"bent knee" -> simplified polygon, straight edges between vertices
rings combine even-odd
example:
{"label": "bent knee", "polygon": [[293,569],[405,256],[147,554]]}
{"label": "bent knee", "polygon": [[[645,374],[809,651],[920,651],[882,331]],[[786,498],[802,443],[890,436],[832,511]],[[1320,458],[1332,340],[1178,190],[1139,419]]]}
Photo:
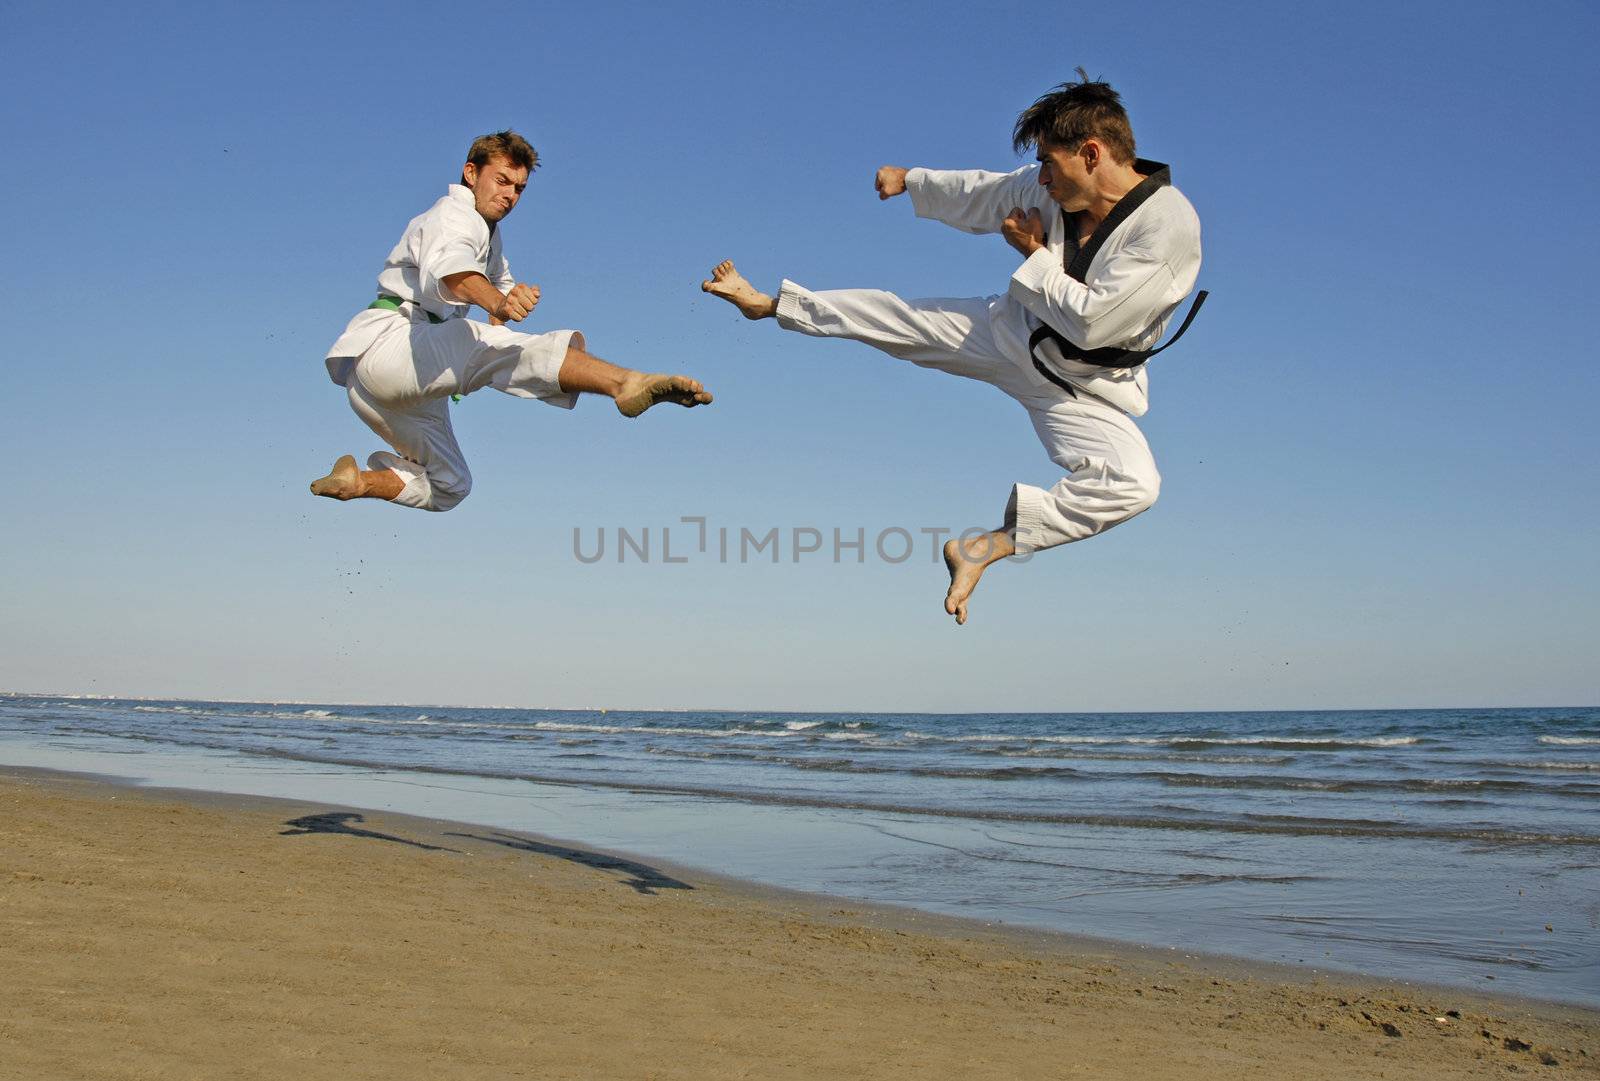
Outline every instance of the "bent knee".
{"label": "bent knee", "polygon": [[1131,506],[1130,517],[1150,509],[1159,497],[1161,485],[1161,475],[1152,469],[1149,473],[1135,478],[1129,489],[1129,495]]}
{"label": "bent knee", "polygon": [[1100,524],[1103,530],[1131,519],[1148,510],[1153,506],[1159,496],[1161,480],[1159,473],[1152,468],[1129,473],[1114,473],[1104,494],[1105,504],[1105,520]]}
{"label": "bent knee", "polygon": [[444,512],[452,509],[464,500],[471,492],[472,484],[470,476],[463,477],[439,478],[430,477],[430,497],[427,509],[438,512]]}

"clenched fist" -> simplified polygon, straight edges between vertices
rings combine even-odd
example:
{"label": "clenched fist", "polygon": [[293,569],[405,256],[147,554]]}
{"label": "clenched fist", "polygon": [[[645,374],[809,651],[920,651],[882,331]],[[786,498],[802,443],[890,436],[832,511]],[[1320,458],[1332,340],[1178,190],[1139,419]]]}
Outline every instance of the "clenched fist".
{"label": "clenched fist", "polygon": [[517,282],[505,295],[501,302],[490,314],[503,322],[519,322],[534,310],[540,298],[540,287]]}
{"label": "clenched fist", "polygon": [[878,193],[880,200],[885,200],[905,192],[907,169],[894,166],[885,165],[879,168],[875,177],[875,188]]}
{"label": "clenched fist", "polygon": [[1006,242],[1025,257],[1030,256],[1044,244],[1045,230],[1038,208],[1032,208],[1025,212],[1019,207],[1014,207],[1002,222],[1001,233]]}

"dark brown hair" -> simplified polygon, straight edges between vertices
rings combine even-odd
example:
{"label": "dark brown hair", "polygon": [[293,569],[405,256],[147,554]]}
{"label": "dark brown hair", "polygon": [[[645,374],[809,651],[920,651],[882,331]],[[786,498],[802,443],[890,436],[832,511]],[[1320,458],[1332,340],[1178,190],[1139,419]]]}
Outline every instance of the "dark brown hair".
{"label": "dark brown hair", "polygon": [[521,135],[512,130],[508,129],[479,137],[472,143],[468,153],[467,162],[481,169],[496,157],[503,157],[514,165],[527,169],[530,173],[536,169],[539,163],[537,152]]}
{"label": "dark brown hair", "polygon": [[1076,69],[1080,81],[1061,84],[1042,96],[1019,115],[1013,131],[1013,148],[1019,153],[1045,140],[1074,152],[1088,139],[1093,138],[1105,145],[1113,160],[1120,164],[1131,164],[1136,158],[1134,135],[1119,95],[1108,83],[1089,80],[1084,68]]}

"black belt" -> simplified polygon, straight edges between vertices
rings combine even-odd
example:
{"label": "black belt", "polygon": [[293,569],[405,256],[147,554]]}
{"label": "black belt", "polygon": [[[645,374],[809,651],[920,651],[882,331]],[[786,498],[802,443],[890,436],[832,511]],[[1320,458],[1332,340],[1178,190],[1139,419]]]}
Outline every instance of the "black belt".
{"label": "black belt", "polygon": [[1190,326],[1210,293],[1202,289],[1196,296],[1178,330],[1165,344],[1151,350],[1126,350],[1114,347],[1083,349],[1049,326],[1043,324],[1033,332],[1029,340],[1029,349],[1035,368],[1053,383],[1066,389],[1071,389],[1065,380],[1053,373],[1037,355],[1037,345],[1046,340],[1054,341],[1063,359],[1078,361],[1105,368],[1124,369],[1136,367],[1177,342]]}

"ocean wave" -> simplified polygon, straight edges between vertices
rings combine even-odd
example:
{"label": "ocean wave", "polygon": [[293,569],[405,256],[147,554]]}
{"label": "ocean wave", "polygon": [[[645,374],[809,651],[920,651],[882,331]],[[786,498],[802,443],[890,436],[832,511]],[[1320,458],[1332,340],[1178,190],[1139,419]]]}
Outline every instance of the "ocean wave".
{"label": "ocean wave", "polygon": [[1135,751],[1050,747],[1015,748],[1003,746],[968,750],[967,755],[1036,758],[1045,758],[1096,761],[1144,763],[1177,762],[1222,765],[1285,765],[1297,760],[1291,755],[1266,755],[1189,752],[1171,750]]}
{"label": "ocean wave", "polygon": [[132,712],[147,713],[209,716],[219,711],[208,710],[185,706],[164,705],[160,706],[144,705],[132,706]]}
{"label": "ocean wave", "polygon": [[[1419,821],[1401,809],[1392,817],[1239,813],[1241,805],[1232,800],[1197,798],[1193,807],[1107,803],[1086,810],[1050,800],[998,799],[995,792],[969,793],[938,784],[912,786],[906,797],[865,795],[858,787],[838,783],[819,793],[765,784],[708,783],[687,777],[627,775],[609,771],[579,776],[577,765],[564,774],[560,763],[515,762],[498,755],[484,763],[404,761],[381,739],[347,747],[303,746],[299,739],[242,747],[237,740],[182,726],[139,732],[103,724],[84,724],[73,730],[143,743],[210,749],[238,756],[266,758],[369,770],[572,785],[742,802],[747,804],[849,810],[923,817],[1131,829],[1407,839],[1510,846],[1568,845],[1600,847],[1600,830],[1580,833],[1563,822],[1548,825]],[[1071,772],[1018,769],[1014,772],[970,771],[934,759],[915,764],[922,776],[988,779],[1022,777],[1077,781]],[[1127,780],[1127,776],[1088,774],[1082,780]],[[859,763],[833,756],[849,764],[844,772],[861,772]]]}
{"label": "ocean wave", "polygon": [[375,770],[526,781],[532,783],[585,786],[644,793],[686,796],[768,806],[786,806],[830,810],[859,810],[916,817],[1115,828],[1311,836],[1343,836],[1446,841],[1505,846],[1600,846],[1600,834],[1563,833],[1501,827],[1436,826],[1385,820],[1320,818],[1277,815],[1202,816],[1056,812],[967,806],[925,805],[779,792],[658,783],[602,776],[569,777],[524,772],[454,768],[408,763],[385,763],[331,755],[312,755],[269,748],[243,750],[245,754]]}
{"label": "ocean wave", "polygon": [[1170,772],[1140,772],[1129,776],[1152,780],[1179,788],[1278,788],[1311,792],[1408,792],[1412,793],[1473,792],[1529,793],[1533,795],[1561,795],[1600,800],[1600,785],[1578,784],[1553,785],[1529,780],[1491,780],[1474,777],[1436,777],[1432,779],[1339,779],[1335,777],[1254,777],[1235,774],[1174,774]]}
{"label": "ocean wave", "polygon": [[730,728],[717,729],[694,727],[659,727],[644,725],[613,725],[585,724],[573,722],[538,721],[528,726],[541,731],[619,735],[630,734],[720,737],[725,736],[781,736],[784,732],[774,729]]}
{"label": "ocean wave", "polygon": [[132,706],[134,712],[248,720],[255,719],[295,721],[304,724],[358,725],[365,729],[425,727],[440,729],[466,738],[478,732],[497,733],[534,731],[602,735],[653,735],[714,738],[747,737],[792,738],[821,738],[868,742],[878,739],[868,721],[837,722],[826,719],[788,720],[749,719],[724,727],[581,722],[536,719],[499,721],[456,719],[425,713],[403,716],[356,715],[318,707],[289,711],[279,709],[251,710],[216,710],[177,706]]}
{"label": "ocean wave", "polygon": [[240,709],[223,706],[213,708],[173,705],[139,705],[131,707],[131,712],[165,715],[243,720],[286,720],[304,722],[331,721],[371,724],[393,724],[424,723],[427,714],[420,715],[416,723],[401,718],[382,718],[370,716],[354,716],[320,708],[309,708],[301,710],[266,709]]}
{"label": "ocean wave", "polygon": [[718,763],[750,763],[779,766],[804,771],[850,774],[884,775],[961,780],[1007,780],[1082,777],[1093,779],[1117,779],[1117,775],[1097,775],[1063,766],[966,767],[956,766],[879,765],[846,758],[814,758],[775,754],[704,751],[652,746],[646,748],[650,753],[666,757]]}
{"label": "ocean wave", "polygon": [[1600,737],[1574,737],[1552,736],[1545,735],[1537,738],[1538,743],[1550,745],[1569,746],[1600,746]]}
{"label": "ocean wave", "polygon": [[1432,741],[1424,737],[1301,737],[1272,735],[1241,737],[1216,737],[1181,735],[1155,736],[1096,736],[997,734],[941,735],[909,730],[904,738],[916,741],[958,743],[1053,744],[1079,746],[1118,745],[1163,746],[1181,749],[1199,749],[1208,747],[1255,746],[1271,749],[1333,750],[1367,748],[1389,748],[1415,745]]}
{"label": "ocean wave", "polygon": [[1391,748],[1418,745],[1437,741],[1423,737],[1318,738],[1286,737],[1265,737],[1202,739],[1175,738],[1167,742],[1176,747],[1230,746],[1239,745],[1259,746],[1271,749],[1320,749],[1333,750],[1367,748]]}
{"label": "ocean wave", "polygon": [[841,741],[866,742],[881,741],[879,736],[869,731],[854,730],[842,731],[821,731],[830,721],[798,721],[782,722],[782,727],[777,726],[778,722],[763,722],[774,726],[761,728],[741,726],[714,728],[686,726],[620,725],[588,724],[576,722],[536,721],[530,727],[541,731],[619,735],[668,736],[717,738],[736,737],[759,737],[771,739],[823,739]]}
{"label": "ocean wave", "polygon": [[971,755],[991,755],[1011,757],[1056,758],[1091,761],[1108,761],[1150,763],[1159,762],[1176,762],[1201,764],[1269,766],[1290,764],[1296,759],[1289,755],[1250,755],[1178,751],[1162,752],[1068,749],[1049,747],[1028,748],[997,746],[967,751]]}
{"label": "ocean wave", "polygon": [[1441,778],[1347,779],[1298,776],[1258,776],[1227,774],[1145,772],[1122,775],[1152,780],[1174,787],[1304,790],[1338,793],[1373,792],[1399,792],[1423,794],[1446,792],[1496,792],[1526,794],[1547,794],[1600,799],[1600,785],[1577,783],[1558,784],[1527,781],[1466,778]]}
{"label": "ocean wave", "polygon": [[1426,795],[1454,793],[1502,793],[1516,795],[1547,795],[1600,800],[1600,785],[1581,782],[1557,783],[1553,781],[1459,778],[1342,779],[1331,777],[1189,773],[1162,771],[1095,771],[1062,766],[962,766],[958,765],[884,764],[837,757],[812,757],[751,751],[688,749],[650,745],[646,749],[650,754],[679,759],[720,763],[769,765],[802,771],[973,780],[1010,781],[1065,779],[1087,782],[1149,782],[1175,788],[1325,792],[1334,794],[1387,792]]}

